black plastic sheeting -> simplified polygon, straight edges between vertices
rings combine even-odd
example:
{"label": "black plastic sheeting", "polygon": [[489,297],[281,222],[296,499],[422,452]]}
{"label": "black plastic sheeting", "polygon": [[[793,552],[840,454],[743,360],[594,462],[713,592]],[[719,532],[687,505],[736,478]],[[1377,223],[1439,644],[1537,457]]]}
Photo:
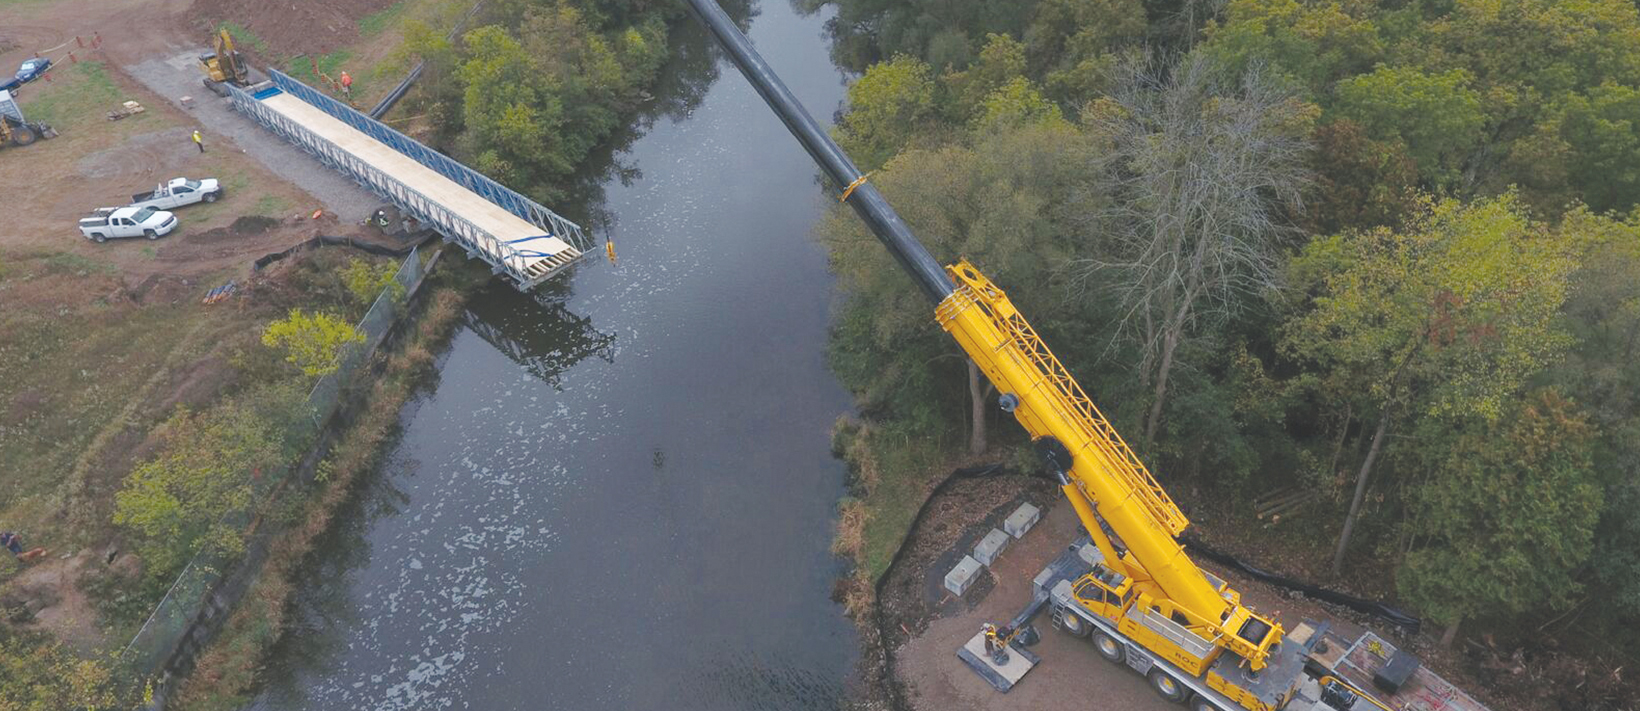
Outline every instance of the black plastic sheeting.
{"label": "black plastic sheeting", "polygon": [[253,269],[260,270],[270,264],[284,259],[298,253],[324,246],[346,246],[376,255],[401,257],[408,256],[413,249],[437,237],[436,233],[428,230],[409,244],[397,248],[345,237],[318,236],[282,251],[267,254],[255,260]]}
{"label": "black plastic sheeting", "polygon": [[1189,536],[1181,536],[1180,540],[1190,553],[1237,570],[1264,582],[1301,593],[1308,597],[1349,608],[1356,611],[1373,615],[1401,628],[1410,634],[1417,634],[1421,628],[1421,619],[1393,606],[1360,598],[1281,576],[1262,569],[1223,552],[1216,550]]}

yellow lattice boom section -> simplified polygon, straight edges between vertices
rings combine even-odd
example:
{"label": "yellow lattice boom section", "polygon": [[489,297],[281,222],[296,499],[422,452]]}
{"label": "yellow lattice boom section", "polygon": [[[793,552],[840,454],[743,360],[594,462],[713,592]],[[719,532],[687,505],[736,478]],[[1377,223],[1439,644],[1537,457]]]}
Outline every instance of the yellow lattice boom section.
{"label": "yellow lattice boom section", "polygon": [[1108,472],[1126,484],[1160,527],[1176,537],[1189,525],[1189,521],[1132,450],[999,288],[975,269],[952,268],[947,271],[957,280],[960,297],[982,307],[1017,349],[1024,354],[1040,373],[1064,411],[1074,415],[1070,420],[1084,436],[1079,444],[1082,449],[1072,454],[1094,456],[1106,463]]}

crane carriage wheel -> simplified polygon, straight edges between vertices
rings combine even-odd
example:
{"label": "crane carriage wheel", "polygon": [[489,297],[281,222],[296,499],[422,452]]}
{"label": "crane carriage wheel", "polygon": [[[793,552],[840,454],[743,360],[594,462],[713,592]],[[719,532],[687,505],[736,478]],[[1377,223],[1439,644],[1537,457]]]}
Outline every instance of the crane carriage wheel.
{"label": "crane carriage wheel", "polygon": [[1125,647],[1121,642],[1105,632],[1100,631],[1094,635],[1094,644],[1101,657],[1114,664],[1122,664],[1125,660]]}
{"label": "crane carriage wheel", "polygon": [[1148,675],[1149,682],[1153,690],[1165,700],[1175,703],[1182,703],[1186,699],[1187,691],[1177,680],[1160,669],[1153,668]]}

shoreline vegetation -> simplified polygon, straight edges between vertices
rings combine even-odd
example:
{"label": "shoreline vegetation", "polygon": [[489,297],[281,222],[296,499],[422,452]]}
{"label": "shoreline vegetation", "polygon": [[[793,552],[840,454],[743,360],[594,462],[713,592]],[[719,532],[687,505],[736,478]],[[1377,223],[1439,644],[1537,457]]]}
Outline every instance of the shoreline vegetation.
{"label": "shoreline vegetation", "polygon": [[[1640,656],[1640,636],[1603,640],[1588,629],[1640,629],[1640,371],[1633,356],[1640,319],[1640,183],[1616,166],[1634,150],[1640,91],[1640,10],[1621,0],[1570,5],[1542,0],[1327,4],[1268,0],[1233,0],[1213,8],[1176,0],[1023,0],[1015,3],[812,0],[807,9],[832,6],[833,59],[856,75],[833,135],[944,263],[967,257],[1001,285],[1204,533],[1300,578],[1412,609],[1432,623],[1430,645],[1449,653],[1500,707],[1625,708],[1640,692],[1612,672]],[[836,548],[856,563],[836,594],[857,620],[872,612],[870,595],[930,485],[964,457],[997,457],[1029,471],[1021,436],[903,275],[848,209],[833,207],[817,228],[840,288],[828,358],[860,414],[834,431],[834,448],[851,464],[851,487],[840,504]],[[1258,519],[1251,502],[1277,489],[1303,494],[1278,523]],[[1523,659],[1548,675],[1532,683],[1504,672]]]}

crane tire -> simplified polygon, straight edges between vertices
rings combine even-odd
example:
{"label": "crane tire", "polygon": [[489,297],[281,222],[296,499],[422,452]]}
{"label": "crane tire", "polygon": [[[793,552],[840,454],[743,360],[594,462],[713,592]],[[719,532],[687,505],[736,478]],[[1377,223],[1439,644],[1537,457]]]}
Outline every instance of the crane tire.
{"label": "crane tire", "polygon": [[100,233],[92,234],[92,240],[98,243],[102,243],[106,241],[106,236]]}
{"label": "crane tire", "polygon": [[1217,705],[1213,703],[1199,694],[1194,694],[1191,700],[1190,707],[1192,711],[1220,711]]}
{"label": "crane tire", "polygon": [[1125,647],[1121,641],[1102,631],[1096,631],[1093,636],[1093,643],[1101,657],[1114,664],[1122,664],[1125,660]]}
{"label": "crane tire", "polygon": [[156,240],[159,236],[156,231],[149,229],[151,230],[144,230],[144,236],[149,240]]}
{"label": "crane tire", "polygon": [[1092,625],[1084,619],[1073,612],[1066,610],[1061,616],[1061,629],[1075,637],[1087,637],[1092,629]]}
{"label": "crane tire", "polygon": [[1183,703],[1188,695],[1188,691],[1173,677],[1160,669],[1154,668],[1147,675],[1151,688],[1163,699],[1173,703]]}

